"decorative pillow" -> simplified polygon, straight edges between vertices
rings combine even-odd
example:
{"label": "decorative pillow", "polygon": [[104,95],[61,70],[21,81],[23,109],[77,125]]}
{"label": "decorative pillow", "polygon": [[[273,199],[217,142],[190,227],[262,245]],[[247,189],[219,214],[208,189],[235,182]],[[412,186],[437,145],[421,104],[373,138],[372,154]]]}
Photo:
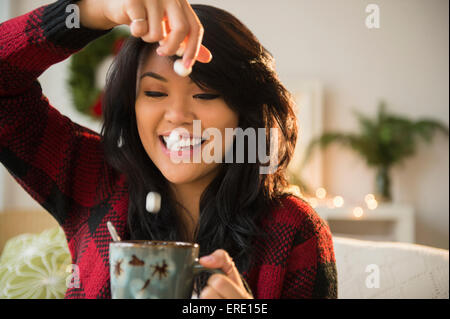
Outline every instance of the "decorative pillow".
{"label": "decorative pillow", "polygon": [[59,226],[45,231],[39,234],[23,234],[8,240],[4,248],[0,261],[0,298],[7,299],[48,299],[63,298],[66,290],[66,278],[71,274],[65,271],[67,267],[71,264],[70,254],[64,232]]}

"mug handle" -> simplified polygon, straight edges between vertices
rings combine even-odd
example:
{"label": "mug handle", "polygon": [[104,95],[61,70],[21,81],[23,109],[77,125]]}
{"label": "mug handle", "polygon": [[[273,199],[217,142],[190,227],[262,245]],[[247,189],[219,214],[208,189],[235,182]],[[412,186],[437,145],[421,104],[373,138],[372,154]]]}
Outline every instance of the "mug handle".
{"label": "mug handle", "polygon": [[[194,275],[197,275],[204,271],[226,275],[221,269],[219,269],[209,268],[205,267],[198,262],[198,259],[196,259],[193,267]],[[249,293],[252,298],[254,298],[253,294],[248,284],[244,278],[241,274],[239,274],[242,281],[247,292]]]}

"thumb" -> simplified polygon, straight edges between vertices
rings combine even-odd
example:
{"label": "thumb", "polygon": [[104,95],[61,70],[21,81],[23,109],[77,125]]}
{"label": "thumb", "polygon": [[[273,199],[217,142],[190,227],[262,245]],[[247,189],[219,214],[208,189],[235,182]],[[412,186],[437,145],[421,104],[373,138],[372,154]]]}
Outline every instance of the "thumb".
{"label": "thumb", "polygon": [[218,249],[213,253],[207,256],[201,257],[198,261],[204,266],[210,268],[215,268],[220,269],[224,272],[226,276],[239,286],[244,286],[241,280],[240,275],[236,267],[234,262],[227,252],[222,249]]}

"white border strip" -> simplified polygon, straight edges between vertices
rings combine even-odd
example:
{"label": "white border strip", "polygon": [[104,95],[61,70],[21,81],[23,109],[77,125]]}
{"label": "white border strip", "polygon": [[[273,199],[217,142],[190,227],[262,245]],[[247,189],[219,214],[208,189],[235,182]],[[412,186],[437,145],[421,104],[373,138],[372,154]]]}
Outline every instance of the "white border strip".
{"label": "white border strip", "polygon": [[[6,202],[5,194],[5,190],[6,176],[7,172],[4,166],[0,164],[0,213],[4,210]],[[6,21],[10,18],[11,14],[11,9],[10,0],[1,0],[0,3],[0,23]]]}

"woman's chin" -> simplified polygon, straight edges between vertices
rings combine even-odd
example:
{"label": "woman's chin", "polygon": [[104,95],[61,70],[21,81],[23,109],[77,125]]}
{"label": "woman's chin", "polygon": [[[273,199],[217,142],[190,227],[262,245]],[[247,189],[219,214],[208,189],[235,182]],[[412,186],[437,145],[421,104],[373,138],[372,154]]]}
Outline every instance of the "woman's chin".
{"label": "woman's chin", "polygon": [[204,167],[198,164],[178,164],[182,166],[171,165],[170,167],[159,167],[162,174],[167,180],[169,182],[173,184],[179,184],[177,185],[188,184],[207,180],[210,182],[216,173],[217,169],[216,165],[209,167]]}
{"label": "woman's chin", "polygon": [[187,184],[195,181],[198,177],[194,172],[190,172],[186,169],[172,169],[174,170],[166,171],[162,171],[162,173],[167,180],[168,181],[173,184]]}

